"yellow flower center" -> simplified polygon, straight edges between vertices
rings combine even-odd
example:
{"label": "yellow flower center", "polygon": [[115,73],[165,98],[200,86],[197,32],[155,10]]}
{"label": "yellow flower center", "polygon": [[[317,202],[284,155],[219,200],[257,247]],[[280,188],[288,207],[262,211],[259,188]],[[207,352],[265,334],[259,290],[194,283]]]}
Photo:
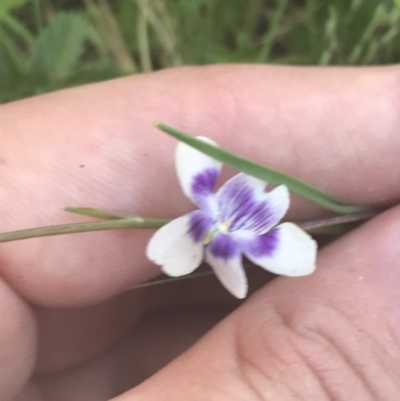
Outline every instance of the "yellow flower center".
{"label": "yellow flower center", "polygon": [[232,221],[230,220],[228,220],[224,222],[219,224],[218,226],[218,230],[220,230],[222,232],[227,233],[232,224]]}
{"label": "yellow flower center", "polygon": [[232,224],[232,221],[230,220],[225,221],[225,222],[218,224],[217,228],[208,233],[204,240],[204,245],[208,245],[212,240],[214,238],[218,231],[225,233],[228,233],[228,231]]}

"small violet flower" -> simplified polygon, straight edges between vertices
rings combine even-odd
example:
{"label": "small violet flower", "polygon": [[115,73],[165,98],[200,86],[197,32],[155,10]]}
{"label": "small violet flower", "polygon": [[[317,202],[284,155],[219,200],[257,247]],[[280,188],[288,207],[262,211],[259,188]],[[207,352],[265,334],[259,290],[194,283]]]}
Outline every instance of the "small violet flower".
{"label": "small violet flower", "polygon": [[[162,227],[153,235],[147,247],[147,257],[162,267],[163,273],[174,277],[192,273],[201,263],[205,254],[205,258],[223,285],[237,298],[244,298],[247,293],[247,281],[242,262],[242,253],[255,264],[273,273],[289,276],[301,276],[311,274],[315,269],[317,246],[315,241],[297,225],[287,222],[276,226],[286,213],[290,202],[288,188],[282,184],[268,193],[264,192],[266,184],[260,180],[241,173],[228,180],[217,192],[213,193],[222,165],[221,163],[180,142],[176,151],[176,170],[183,191],[200,209],[179,217]],[[204,137],[198,137],[206,142],[218,146],[211,140]]]}

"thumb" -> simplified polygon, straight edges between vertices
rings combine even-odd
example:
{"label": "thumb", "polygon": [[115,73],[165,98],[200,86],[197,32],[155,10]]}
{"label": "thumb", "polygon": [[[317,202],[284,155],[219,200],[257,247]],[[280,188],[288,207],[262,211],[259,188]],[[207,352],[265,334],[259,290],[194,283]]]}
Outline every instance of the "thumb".
{"label": "thumb", "polygon": [[190,400],[276,400],[394,401],[400,399],[400,293],[398,287],[400,276],[400,250],[398,246],[400,234],[400,208],[398,207],[383,214],[327,247],[321,252],[316,273],[304,278],[280,278],[267,285],[204,337],[193,347],[150,379],[129,392],[117,397],[113,401]]}

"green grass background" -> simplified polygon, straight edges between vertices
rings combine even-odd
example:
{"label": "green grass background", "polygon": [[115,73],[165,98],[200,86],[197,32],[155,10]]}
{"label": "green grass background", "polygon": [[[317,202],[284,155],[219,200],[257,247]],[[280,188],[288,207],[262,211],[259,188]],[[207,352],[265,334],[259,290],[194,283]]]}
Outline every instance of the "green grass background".
{"label": "green grass background", "polygon": [[400,61],[400,0],[133,0],[0,0],[0,102],[5,102],[65,87],[103,80],[124,75],[188,64],[235,63],[271,63],[303,65],[362,65],[394,63]]}

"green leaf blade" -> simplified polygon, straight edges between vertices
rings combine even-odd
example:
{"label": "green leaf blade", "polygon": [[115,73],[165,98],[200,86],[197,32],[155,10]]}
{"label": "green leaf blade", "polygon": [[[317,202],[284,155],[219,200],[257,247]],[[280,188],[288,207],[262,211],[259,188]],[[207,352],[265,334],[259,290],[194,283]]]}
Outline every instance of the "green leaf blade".
{"label": "green leaf blade", "polygon": [[211,157],[233,167],[238,170],[255,177],[275,185],[285,184],[290,191],[312,202],[337,213],[347,214],[365,211],[366,207],[354,205],[349,205],[345,203],[325,192],[305,182],[283,173],[277,170],[264,166],[215,146],[214,146],[173,128],[160,122],[156,122],[155,126],[164,132]]}
{"label": "green leaf blade", "polygon": [[75,67],[84,49],[84,43],[87,38],[87,31],[88,25],[85,19],[80,15],[76,13],[72,13],[60,12],[54,17],[49,25],[43,29],[39,36],[37,43],[36,50],[32,57],[31,70],[33,74],[48,76],[52,82],[62,81],[72,74]]}

